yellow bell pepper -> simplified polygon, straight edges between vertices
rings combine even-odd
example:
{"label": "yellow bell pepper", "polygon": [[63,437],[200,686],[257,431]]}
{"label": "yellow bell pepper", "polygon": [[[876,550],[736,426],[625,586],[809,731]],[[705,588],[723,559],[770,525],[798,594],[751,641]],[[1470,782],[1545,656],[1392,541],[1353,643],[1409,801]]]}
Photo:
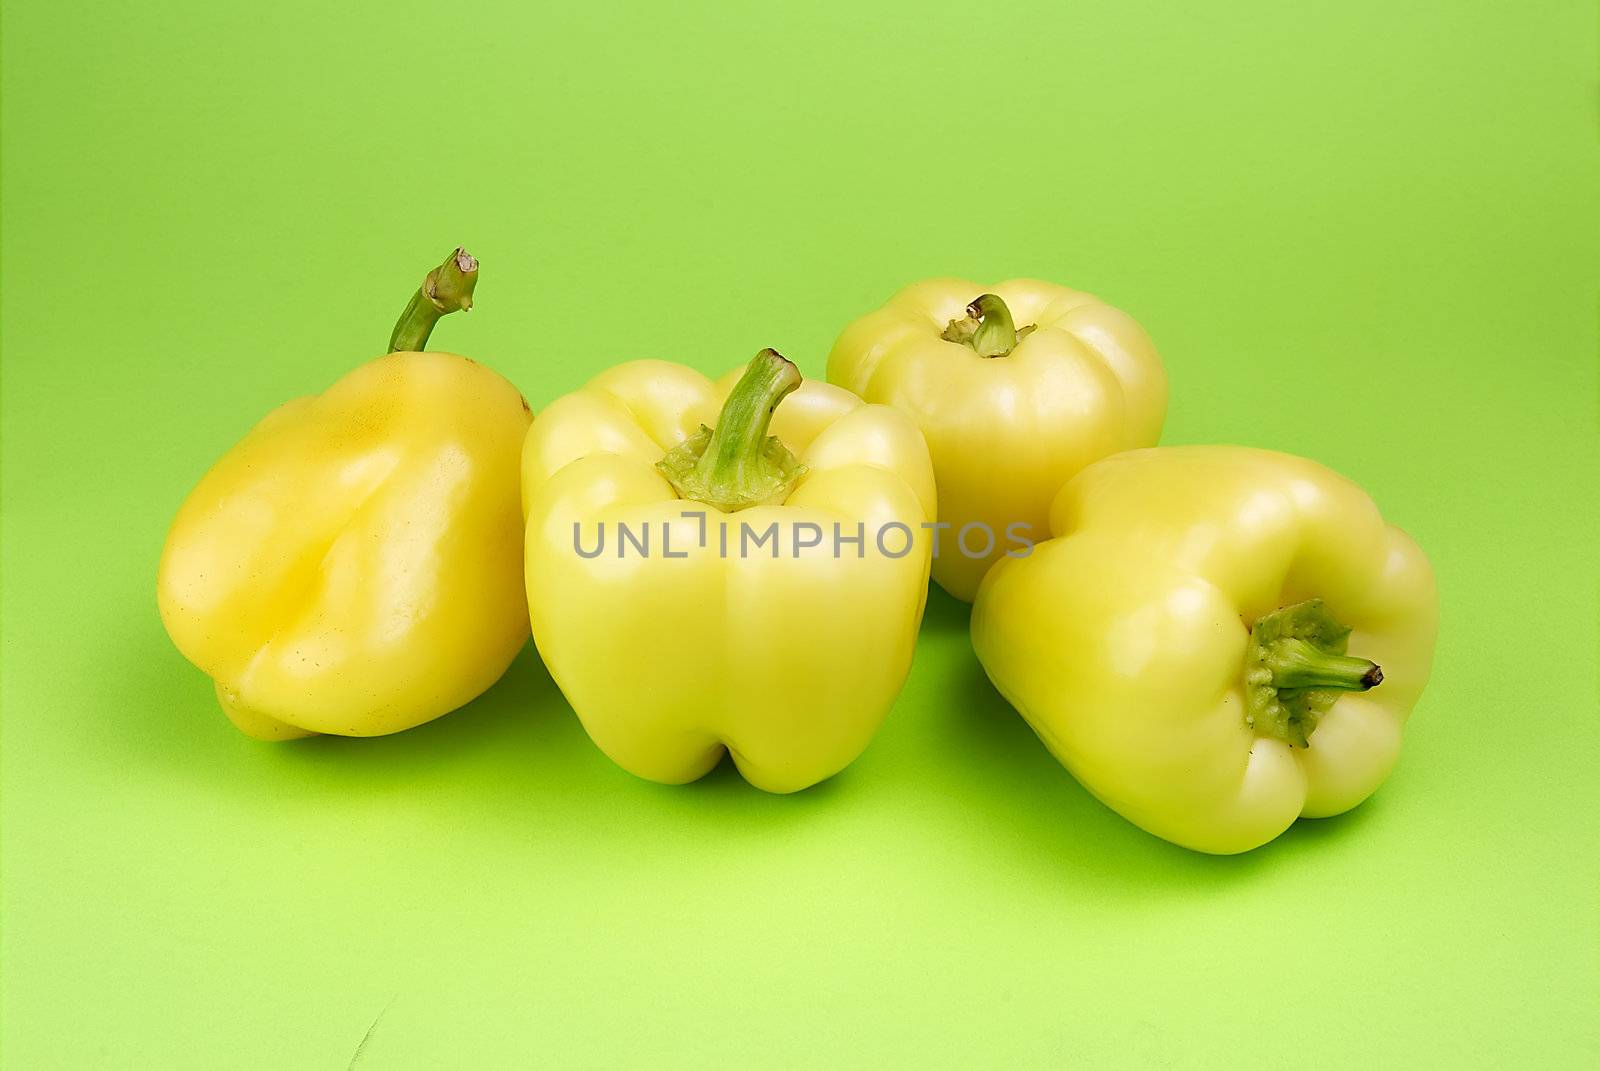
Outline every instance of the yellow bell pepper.
{"label": "yellow bell pepper", "polygon": [[470,308],[478,263],[459,249],[426,279],[396,326],[389,354],[355,369],[320,396],[297,399],[274,410],[217,462],[183,503],[167,539],[158,575],[158,604],[167,631],[185,656],[213,679],[222,709],[240,730],[259,739],[279,740],[319,733],[366,736],[396,732],[447,713],[479,695],[500,677],[529,635],[522,599],[518,462],[531,412],[516,388],[496,373],[462,356],[420,351],[439,315]]}
{"label": "yellow bell pepper", "polygon": [[1341,814],[1366,799],[1388,775],[1398,756],[1403,725],[1427,681],[1436,634],[1437,600],[1430,564],[1409,536],[1384,522],[1366,493],[1332,472],[1303,458],[1237,447],[1178,447],[1129,452],[1091,465],[1060,491],[1050,511],[1051,538],[1024,558],[1003,560],[984,578],[971,619],[972,640],[987,674],[1062,763],[1099,799],[1145,830],[1191,849],[1232,854],[1269,842],[1300,817]]}
{"label": "yellow bell pepper", "polygon": [[926,436],[937,480],[940,509],[932,575],[952,596],[971,602],[983,575],[994,562],[1043,538],[1050,501],[1065,481],[1088,464],[1118,451],[1156,444],[1164,420],[1167,391],[1165,373],[1153,344],[1133,318],[1087,294],[1035,280],[1015,280],[987,288],[958,279],[934,279],[907,287],[882,308],[852,323],[838,338],[828,359],[827,378],[871,402],[888,404],[907,412]]}
{"label": "yellow bell pepper", "polygon": [[923,437],[904,415],[820,382],[804,382],[793,365],[770,349],[717,384],[685,366],[643,360],[615,367],[542,411],[529,431],[523,455],[527,596],[535,641],[550,672],[599,748],[625,770],[660,783],[688,783],[714,768],[726,748],[748,782],[773,793],[799,790],[835,774],[865,749],[902,685],[910,665],[927,589],[935,493]]}

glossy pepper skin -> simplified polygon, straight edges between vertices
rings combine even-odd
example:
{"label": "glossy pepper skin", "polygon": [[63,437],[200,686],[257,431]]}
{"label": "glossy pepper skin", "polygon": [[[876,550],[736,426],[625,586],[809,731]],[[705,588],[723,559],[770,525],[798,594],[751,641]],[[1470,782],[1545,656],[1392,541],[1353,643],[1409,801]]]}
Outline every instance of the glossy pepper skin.
{"label": "glossy pepper skin", "polygon": [[[778,794],[803,789],[840,771],[867,746],[900,689],[910,665],[927,589],[935,484],[922,437],[905,416],[818,381],[801,383],[789,362],[768,350],[716,384],[687,366],[640,360],[613,368],[545,409],[529,430],[523,455],[527,592],[534,639],[549,670],[600,750],[636,776],[665,783],[691,782],[713,769],[726,749],[750,784]],[[864,529],[864,544],[834,555],[833,526],[849,537]],[[649,554],[620,541],[620,525],[648,534]],[[741,545],[743,525],[759,536],[775,525],[777,545]],[[814,536],[810,523],[824,532],[821,545],[793,550]],[[881,551],[874,532],[892,523],[885,546]],[[713,472],[719,451],[731,465]]]}
{"label": "glossy pepper skin", "polygon": [[1090,295],[1037,280],[1015,280],[988,287],[960,279],[932,279],[905,288],[880,309],[850,324],[837,340],[828,359],[827,378],[870,402],[890,405],[908,413],[927,438],[937,480],[941,525],[932,576],[953,596],[971,602],[985,571],[1005,554],[1044,537],[1051,500],[1066,480],[1094,461],[1119,451],[1156,444],[1166,414],[1167,380],[1154,345],[1133,318]]}
{"label": "glossy pepper skin", "polygon": [[1365,492],[1328,469],[1301,458],[1252,449],[1219,446],[1144,449],[1102,460],[1064,486],[1051,509],[1051,538],[1026,558],[1003,560],[984,579],[971,619],[972,640],[985,671],[1061,762],[1099,799],[1145,830],[1186,847],[1212,853],[1239,853],[1274,839],[1298,818],[1336,815],[1364,801],[1388,775],[1400,751],[1402,728],[1428,677],[1436,631],[1436,591],[1428,560],[1407,534],[1385,523]]}
{"label": "glossy pepper skin", "polygon": [[[363,736],[393,733],[442,715],[472,700],[500,677],[529,635],[522,600],[518,453],[532,414],[516,389],[493,371],[464,357],[438,352],[393,352],[354,369],[321,395],[290,401],[269,414],[207,472],[179,510],[166,541],[158,575],[158,601],[165,628],[184,655],[213,679],[222,709],[241,731],[260,740],[281,740],[318,733]],[[403,317],[397,332],[421,345],[427,331]],[[458,274],[448,279],[458,289],[429,299],[471,302]],[[442,305],[430,312],[407,311],[427,324],[451,308]]]}

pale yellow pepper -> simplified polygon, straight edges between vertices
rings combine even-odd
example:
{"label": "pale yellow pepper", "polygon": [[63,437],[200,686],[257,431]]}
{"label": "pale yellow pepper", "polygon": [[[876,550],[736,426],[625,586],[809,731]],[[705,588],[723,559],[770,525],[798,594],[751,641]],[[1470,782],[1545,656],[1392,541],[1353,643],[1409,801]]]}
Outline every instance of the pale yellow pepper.
{"label": "pale yellow pepper", "polygon": [[546,408],[530,428],[523,456],[527,593],[534,637],[547,667],[597,745],[620,766],[642,778],[679,784],[703,776],[728,752],[749,782],[772,793],[800,790],[841,770],[867,746],[907,677],[926,595],[936,490],[923,438],[904,415],[820,382],[801,382],[793,364],[768,350],[717,384],[685,366],[643,360],[615,367]]}
{"label": "pale yellow pepper", "polygon": [[1236,447],[1174,447],[1130,452],[1096,463],[1066,485],[1053,503],[1050,538],[1025,558],[1003,560],[985,577],[970,620],[974,647],[989,676],[1061,762],[1099,799],[1147,831],[1190,848],[1219,854],[1246,851],[1277,837],[1298,818],[1336,815],[1364,801],[1388,775],[1399,754],[1403,727],[1428,678],[1437,627],[1437,597],[1429,561],[1407,534],[1385,523],[1366,493],[1326,468],[1298,457]]}
{"label": "pale yellow pepper", "polygon": [[1122,450],[1156,444],[1165,416],[1168,381],[1152,341],[1131,317],[1090,295],[1036,280],[1014,280],[987,287],[959,279],[933,279],[905,288],[884,307],[850,324],[836,341],[828,361],[827,378],[871,402],[891,405],[909,414],[926,437],[937,478],[940,526],[932,575],[952,596],[971,602],[984,573],[996,560],[1044,537],[1050,501],[1064,482],[1091,462]]}
{"label": "pale yellow pepper", "polygon": [[158,602],[164,624],[181,652],[214,680],[221,707],[238,728],[252,737],[274,741],[317,733],[369,736],[395,732],[438,717],[472,700],[500,677],[529,635],[522,592],[518,458],[531,413],[515,386],[484,366],[454,354],[419,351],[439,315],[469,306],[478,264],[460,249],[427,279],[397,326],[389,354],[356,368],[321,395],[293,400],[273,411],[217,462],[183,503],[168,535],[158,575]]}

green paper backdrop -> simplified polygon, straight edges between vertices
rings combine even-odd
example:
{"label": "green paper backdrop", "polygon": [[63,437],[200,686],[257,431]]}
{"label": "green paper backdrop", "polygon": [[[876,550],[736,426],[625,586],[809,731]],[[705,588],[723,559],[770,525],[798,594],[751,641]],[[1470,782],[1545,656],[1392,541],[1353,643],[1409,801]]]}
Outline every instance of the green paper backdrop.
{"label": "green paper backdrop", "polygon": [[[3,17],[3,871],[0,1050],[6,1068],[345,1068],[375,1068],[671,1065],[1434,1064],[1591,1064],[1600,1054],[1600,674],[1597,670],[1597,296],[1600,286],[1595,10],[1590,3],[797,3],[762,11],[678,6],[6,1]],[[788,799],[761,795],[725,768],[690,788],[636,781],[592,748],[531,648],[492,692],[455,715],[390,739],[262,745],[236,734],[160,628],[152,587],[165,525],[199,474],[264,412],[378,353],[407,294],[457,241],[483,258],[477,309],[440,325],[435,343],[493,364],[540,406],[620,359],[664,356],[716,373],[773,344],[817,376],[836,331],[917,277],[1036,275],[1093,291],[1139,316],[1162,348],[1173,384],[1166,443],[1229,441],[1305,453],[1354,478],[1432,554],[1443,594],[1440,654],[1397,772],[1369,804],[1237,859],[1197,856],[1140,833],[1081,791],[988,685],[969,648],[966,607],[934,592],[911,678],[875,745],[835,781]]]}

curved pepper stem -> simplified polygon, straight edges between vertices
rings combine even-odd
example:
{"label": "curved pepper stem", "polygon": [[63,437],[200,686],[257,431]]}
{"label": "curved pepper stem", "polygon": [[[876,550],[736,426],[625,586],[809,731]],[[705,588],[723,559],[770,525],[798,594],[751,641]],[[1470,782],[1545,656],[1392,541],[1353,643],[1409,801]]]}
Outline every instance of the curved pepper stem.
{"label": "curved pepper stem", "polygon": [[456,311],[471,311],[472,296],[478,277],[478,261],[463,248],[457,247],[446,259],[443,264],[429,272],[401,315],[392,332],[387,352],[420,351],[426,345],[434,325],[440,317]]}
{"label": "curved pepper stem", "polygon": [[964,318],[951,321],[941,335],[944,340],[969,346],[982,358],[994,358],[1007,356],[1032,328],[1017,329],[1008,306],[998,295],[986,293],[973,300],[966,308]]}
{"label": "curved pepper stem", "polygon": [[1265,649],[1262,663],[1272,675],[1272,686],[1280,690],[1299,688],[1327,688],[1352,691],[1365,691],[1382,682],[1382,669],[1367,659],[1329,653],[1304,640],[1288,637],[1277,641]]}
{"label": "curved pepper stem", "polygon": [[767,434],[774,410],[780,401],[802,383],[798,368],[770,347],[758,353],[725,401],[715,430],[702,426],[697,434],[671,450],[656,466],[684,498],[703,502],[727,513],[754,506],[782,502],[806,470],[780,440]]}
{"label": "curved pepper stem", "polygon": [[969,304],[967,311],[969,317],[978,321],[978,326],[972,340],[973,347],[980,357],[1000,357],[1009,354],[1018,342],[1017,332],[1009,309],[999,296],[992,294],[983,294]]}
{"label": "curved pepper stem", "polygon": [[1318,598],[1267,613],[1254,624],[1246,656],[1244,679],[1247,723],[1258,732],[1305,748],[1319,721],[1342,692],[1367,690],[1383,682],[1382,668],[1369,660],[1345,654],[1351,629],[1334,619]]}

